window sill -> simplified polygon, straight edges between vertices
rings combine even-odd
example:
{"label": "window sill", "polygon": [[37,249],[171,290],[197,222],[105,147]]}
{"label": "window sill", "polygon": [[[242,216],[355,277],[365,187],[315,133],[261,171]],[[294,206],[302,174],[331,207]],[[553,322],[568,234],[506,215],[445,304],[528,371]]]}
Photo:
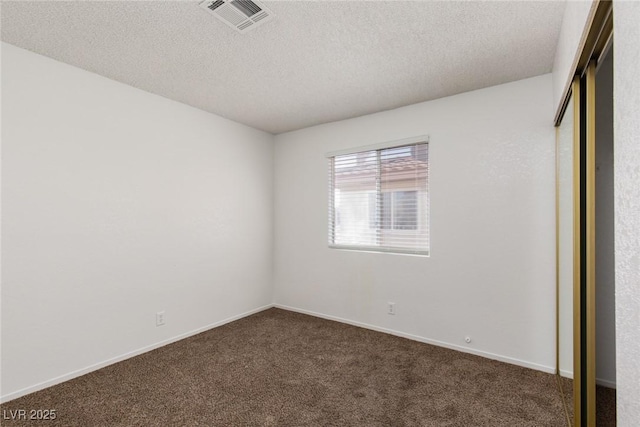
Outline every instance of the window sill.
{"label": "window sill", "polygon": [[356,252],[373,253],[381,254],[402,255],[414,256],[419,257],[430,257],[430,251],[421,251],[398,248],[384,248],[376,247],[360,246],[338,245],[327,245],[331,249],[336,249],[340,250]]}

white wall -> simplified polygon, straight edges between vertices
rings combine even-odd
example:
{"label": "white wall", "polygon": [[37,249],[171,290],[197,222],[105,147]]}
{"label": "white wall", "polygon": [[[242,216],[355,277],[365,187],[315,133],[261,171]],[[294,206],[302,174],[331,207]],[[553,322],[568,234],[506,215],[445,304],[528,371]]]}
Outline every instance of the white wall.
{"label": "white wall", "polygon": [[[551,74],[348,120],[322,125],[276,136],[275,177],[275,301],[279,305],[378,328],[550,372],[555,371],[555,141]],[[343,251],[327,248],[327,152],[424,134],[430,135],[431,257]],[[396,316],[386,314],[388,301],[396,302]],[[470,345],[464,343],[465,335],[473,337]]]}
{"label": "white wall", "polygon": [[[2,395],[4,400],[47,386],[135,352],[270,304],[272,270],[273,136],[3,43],[2,48],[2,215]],[[165,310],[167,325],[155,326],[155,312]]]}
{"label": "white wall", "polygon": [[616,378],[615,367],[615,274],[614,251],[614,228],[613,137],[613,52],[610,50],[598,70],[596,78],[596,170],[595,189],[596,199],[595,210],[596,234],[595,238],[596,256],[595,262],[596,278],[596,382],[607,387],[615,387]]}
{"label": "white wall", "polygon": [[615,48],[614,53],[614,175],[615,209],[616,325],[617,404],[618,427],[636,427],[640,419],[640,318],[640,81],[638,77],[640,73],[640,6],[640,2],[614,1]]}
{"label": "white wall", "polygon": [[556,50],[553,69],[553,97],[554,113],[560,103],[564,90],[571,82],[578,58],[585,40],[587,27],[593,16],[597,2],[593,0],[570,0],[567,1],[561,29]]}

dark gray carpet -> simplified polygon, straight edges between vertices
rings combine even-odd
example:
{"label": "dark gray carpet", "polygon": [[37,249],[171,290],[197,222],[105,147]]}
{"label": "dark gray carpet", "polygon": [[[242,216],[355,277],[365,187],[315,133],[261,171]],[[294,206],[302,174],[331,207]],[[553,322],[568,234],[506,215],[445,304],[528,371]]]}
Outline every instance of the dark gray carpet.
{"label": "dark gray carpet", "polygon": [[599,427],[612,427],[616,426],[616,390],[614,389],[602,386],[596,386],[596,425]]}
{"label": "dark gray carpet", "polygon": [[2,405],[4,415],[15,409],[56,409],[57,417],[55,421],[23,422],[3,421],[2,425],[97,426],[445,426],[566,426],[566,419],[554,376],[540,372],[339,323],[276,309],[262,312]]}

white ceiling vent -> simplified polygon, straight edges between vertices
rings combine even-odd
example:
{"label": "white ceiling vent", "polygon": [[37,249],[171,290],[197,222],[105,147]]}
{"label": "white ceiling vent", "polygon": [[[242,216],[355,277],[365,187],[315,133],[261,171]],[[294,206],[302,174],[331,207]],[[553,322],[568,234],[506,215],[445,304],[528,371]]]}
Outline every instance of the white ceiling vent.
{"label": "white ceiling vent", "polygon": [[199,5],[229,26],[241,33],[244,33],[272,19],[274,14],[262,4],[256,1],[248,0],[206,0]]}

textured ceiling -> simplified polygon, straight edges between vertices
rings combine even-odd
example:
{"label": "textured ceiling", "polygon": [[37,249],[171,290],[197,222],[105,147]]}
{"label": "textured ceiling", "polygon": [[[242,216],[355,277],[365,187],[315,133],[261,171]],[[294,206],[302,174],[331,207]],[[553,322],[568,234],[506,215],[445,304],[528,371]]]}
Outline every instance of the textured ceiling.
{"label": "textured ceiling", "polygon": [[20,2],[2,1],[2,40],[107,77],[275,134],[308,126],[357,116],[551,72],[565,2],[343,1],[287,1],[265,2],[275,15],[274,20],[242,36],[200,8],[197,1],[78,1]]}

